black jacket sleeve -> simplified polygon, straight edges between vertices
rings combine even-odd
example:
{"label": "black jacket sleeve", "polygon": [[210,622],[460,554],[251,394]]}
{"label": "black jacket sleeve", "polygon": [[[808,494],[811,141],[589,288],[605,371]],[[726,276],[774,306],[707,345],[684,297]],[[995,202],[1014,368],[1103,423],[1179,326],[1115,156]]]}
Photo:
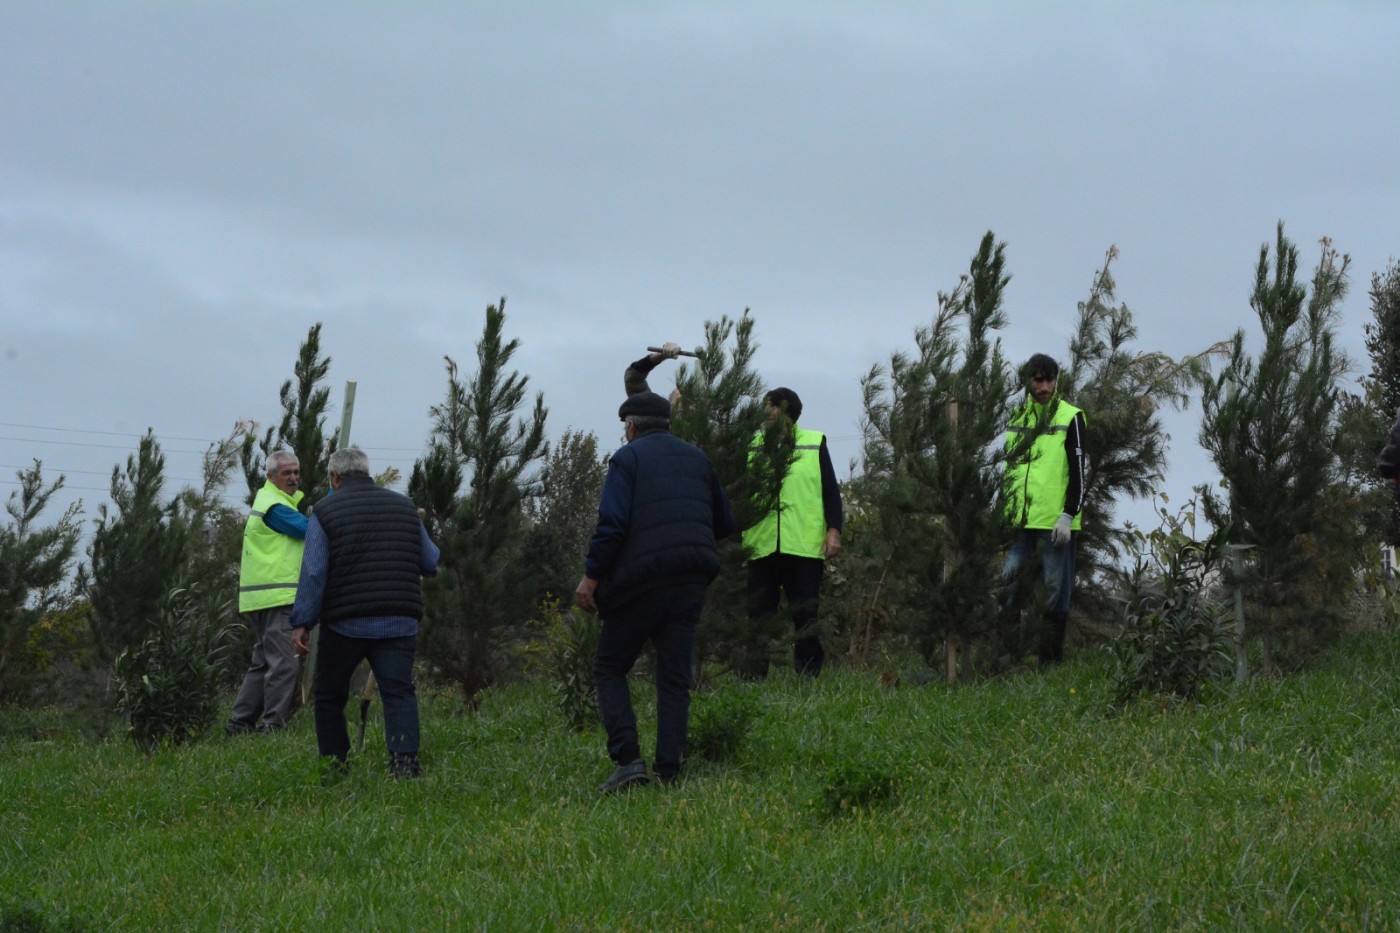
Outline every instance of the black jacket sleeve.
{"label": "black jacket sleeve", "polygon": [[843,523],[843,509],[840,488],[828,449],[825,435],[823,435],[819,451],[819,459],[822,481],[822,498],[827,529],[841,532]]}
{"label": "black jacket sleeve", "polygon": [[651,355],[650,354],[630,364],[624,374],[624,384],[625,392],[628,397],[650,391],[647,379],[648,375],[658,364],[651,359]]}
{"label": "black jacket sleeve", "polygon": [[1081,411],[1075,415],[1066,432],[1065,446],[1069,473],[1065,499],[1064,512],[1072,516],[1078,515],[1083,506],[1084,483],[1087,469],[1087,459],[1083,441],[1085,424],[1084,416]]}

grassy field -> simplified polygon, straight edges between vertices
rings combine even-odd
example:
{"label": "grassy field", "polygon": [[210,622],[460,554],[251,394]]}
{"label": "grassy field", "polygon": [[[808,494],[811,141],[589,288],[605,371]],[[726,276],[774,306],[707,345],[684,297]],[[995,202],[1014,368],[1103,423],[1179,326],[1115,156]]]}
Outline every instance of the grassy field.
{"label": "grassy field", "polygon": [[[1353,635],[1313,671],[1216,693],[1200,706],[1176,709],[1150,703],[1110,716],[1111,675],[1102,655],[1083,655],[1060,668],[973,685],[880,687],[873,675],[832,669],[815,684],[777,675],[756,688],[761,712],[747,743],[731,764],[696,762],[680,785],[600,799],[594,788],[608,771],[601,733],[569,734],[543,686],[488,693],[480,713],[460,716],[448,697],[424,697],[424,779],[395,783],[384,774],[381,733],[372,719],[368,752],[341,783],[322,784],[308,714],[282,735],[211,741],[147,758],[126,742],[10,736],[0,746],[0,910],[12,929],[234,930],[811,929],[1400,929],[1400,633]],[[893,795],[864,807],[832,805],[839,792],[893,786]]]}

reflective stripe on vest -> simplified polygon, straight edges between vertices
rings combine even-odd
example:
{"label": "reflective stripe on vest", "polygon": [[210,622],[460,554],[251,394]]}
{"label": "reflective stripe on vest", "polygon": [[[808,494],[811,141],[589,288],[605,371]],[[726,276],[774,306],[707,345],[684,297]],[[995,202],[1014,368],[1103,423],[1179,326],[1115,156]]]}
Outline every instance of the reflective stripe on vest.
{"label": "reflective stripe on vest", "polygon": [[820,460],[820,448],[825,436],[821,433],[794,426],[795,457],[781,485],[779,508],[770,512],[743,533],[743,542],[750,559],[762,558],[777,552],[803,557],[822,558],[826,532]]}
{"label": "reflective stripe on vest", "polygon": [[[1006,507],[1008,516],[1016,527],[1045,530],[1052,529],[1063,512],[1069,476],[1069,461],[1065,449],[1065,436],[1076,415],[1082,415],[1082,411],[1057,397],[1050,404],[1054,406],[1047,423],[1041,424],[1044,407],[1029,402],[1018,411],[1006,432],[1006,449],[1011,452],[1024,442],[1027,435],[1035,436],[1030,448],[1008,466],[1006,476]],[[1080,529],[1082,513],[1074,515],[1072,527],[1075,531]]]}
{"label": "reflective stripe on vest", "polygon": [[304,542],[275,531],[265,523],[264,517],[271,506],[280,504],[294,510],[305,494],[300,490],[290,497],[269,480],[258,493],[245,525],[239,585],[239,612],[250,612],[292,604],[295,598],[304,546]]}

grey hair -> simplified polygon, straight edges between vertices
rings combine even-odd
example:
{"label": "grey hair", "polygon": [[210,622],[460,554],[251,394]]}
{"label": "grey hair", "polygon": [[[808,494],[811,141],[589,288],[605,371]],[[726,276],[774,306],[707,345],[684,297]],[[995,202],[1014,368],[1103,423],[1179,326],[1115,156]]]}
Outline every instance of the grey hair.
{"label": "grey hair", "polygon": [[266,468],[269,476],[273,475],[279,472],[281,468],[289,463],[299,463],[299,459],[295,453],[287,450],[278,450],[269,454],[266,461]]}
{"label": "grey hair", "polygon": [[331,454],[328,460],[328,471],[342,477],[351,476],[369,476],[369,458],[360,448],[352,446],[338,450]]}
{"label": "grey hair", "polygon": [[652,415],[633,415],[627,417],[626,421],[632,424],[638,433],[661,429],[669,430],[670,422],[669,418]]}

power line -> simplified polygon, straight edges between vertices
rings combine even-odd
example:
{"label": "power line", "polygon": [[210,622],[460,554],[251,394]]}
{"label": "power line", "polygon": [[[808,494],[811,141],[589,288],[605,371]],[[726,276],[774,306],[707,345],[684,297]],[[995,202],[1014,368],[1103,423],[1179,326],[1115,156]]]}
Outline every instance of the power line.
{"label": "power line", "polygon": [[[0,440],[12,441],[26,443],[35,443],[55,445],[134,451],[133,447],[122,445],[98,444],[81,442],[15,437],[0,435]],[[196,451],[162,448],[162,453],[193,454],[203,455],[206,451]],[[91,432],[95,433],[109,433],[107,432]]]}
{"label": "power line", "polygon": [[[105,470],[97,471],[93,470],[67,469],[56,467],[47,467],[48,472],[62,475],[75,474],[110,476],[112,470]],[[195,483],[203,481],[186,478],[165,476],[166,480],[183,483]],[[10,464],[0,464],[0,469],[29,470],[33,467]],[[75,488],[66,485],[65,488]]]}
{"label": "power line", "polygon": [[[135,450],[131,446],[5,436],[0,436],[0,440],[106,449]],[[139,441],[146,435],[119,432],[58,428],[0,422],[0,426],[71,433],[135,438]],[[422,448],[377,447],[357,445],[367,452],[408,453],[422,453]],[[223,443],[223,440],[211,440],[203,438],[184,437],[165,435],[164,440],[199,442],[215,445]],[[162,447],[162,453],[202,455],[207,451],[183,450]],[[157,433],[154,438],[159,442],[163,437]]]}
{"label": "power line", "polygon": [[[50,431],[67,433],[94,434],[121,437],[144,437],[144,433],[136,434],[129,432],[119,432],[84,429],[76,429],[25,424],[0,422],[0,427]],[[217,443],[206,438],[167,436],[169,440]]]}
{"label": "power line", "polygon": [[[98,487],[76,486],[65,483],[61,491],[82,491],[106,493],[110,493],[110,489],[106,487]],[[223,501],[243,502],[242,494],[234,491],[219,492],[219,496]],[[13,480],[0,480],[0,485],[15,486],[23,486],[21,482]]]}

